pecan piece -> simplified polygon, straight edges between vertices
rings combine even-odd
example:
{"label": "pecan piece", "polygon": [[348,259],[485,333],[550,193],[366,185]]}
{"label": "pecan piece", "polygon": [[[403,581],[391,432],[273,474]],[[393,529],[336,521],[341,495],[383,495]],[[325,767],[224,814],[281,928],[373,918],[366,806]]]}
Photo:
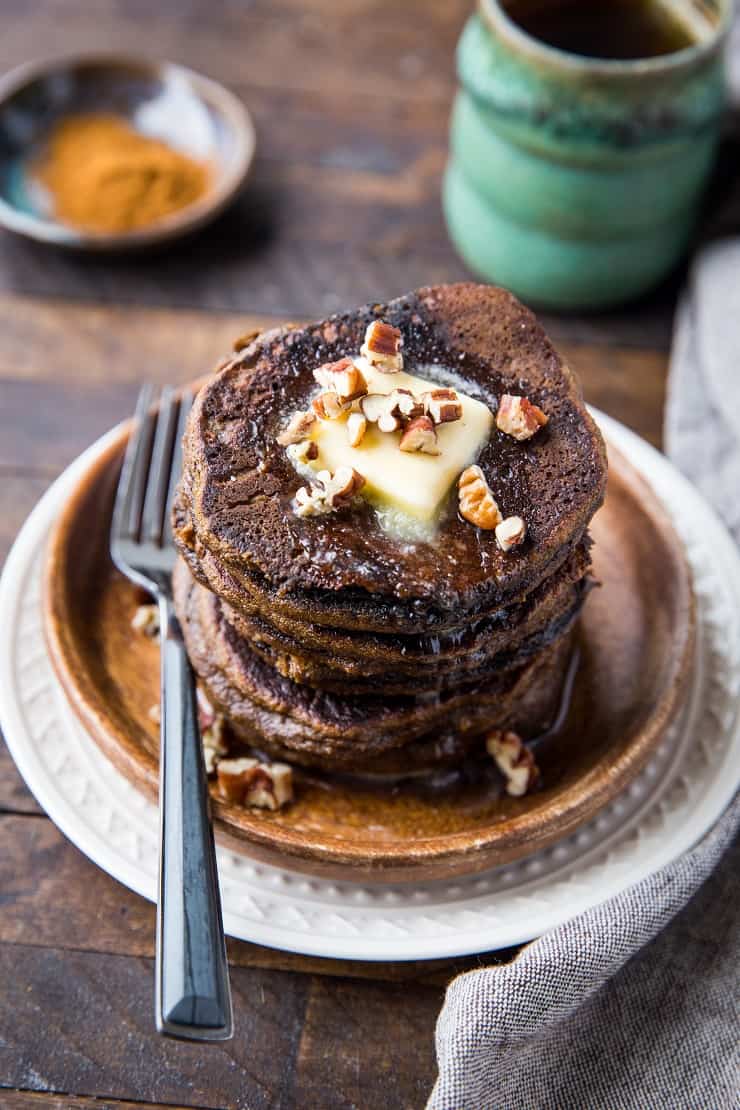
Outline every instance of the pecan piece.
{"label": "pecan piece", "polygon": [[136,631],[141,632],[150,638],[155,639],[159,637],[160,631],[160,627],[159,608],[157,604],[143,604],[138,606],[131,622],[131,627]]}
{"label": "pecan piece", "polygon": [[414,420],[415,416],[424,416],[424,402],[419,400],[410,390],[393,390],[389,395],[393,406],[392,411],[395,416],[400,416],[405,420]]}
{"label": "pecan piece", "polygon": [[326,501],[323,488],[312,483],[310,487],[301,487],[296,490],[294,511],[295,515],[302,518],[324,514],[331,511]]}
{"label": "pecan piece", "polygon": [[415,397],[410,390],[402,388],[395,388],[389,395],[389,400],[392,414],[403,421],[408,421],[424,414],[424,406],[423,401]]}
{"label": "pecan piece", "polygon": [[309,488],[303,486],[297,490],[295,496],[295,514],[300,517],[320,515],[346,507],[365,484],[365,478],[352,467],[344,466],[338,468],[334,474],[326,470],[318,472],[315,483]]}
{"label": "pecan piece", "polygon": [[228,750],[224,739],[225,727],[225,717],[216,711],[199,685],[196,692],[198,715],[206,772],[209,776],[214,772],[221,757],[227,754]]}
{"label": "pecan piece", "polygon": [[462,418],[462,404],[455,390],[450,388],[439,388],[423,394],[423,399],[426,413],[437,425],[458,420]]}
{"label": "pecan piece", "polygon": [[366,330],[364,342],[360,353],[366,358],[368,362],[382,372],[387,373],[397,373],[403,368],[403,357],[400,351],[402,337],[399,329],[381,320],[374,320]]}
{"label": "pecan piece", "polygon": [[359,446],[365,434],[367,427],[367,420],[365,416],[362,412],[351,412],[347,421],[347,432],[350,445],[355,448]]}
{"label": "pecan piece", "polygon": [[437,436],[433,421],[426,414],[414,418],[408,424],[399,443],[400,450],[407,452],[420,452],[432,455],[439,455],[440,451],[437,442]]}
{"label": "pecan piece", "polygon": [[407,421],[423,414],[424,410],[423,405],[413,394],[409,389],[397,388],[386,394],[382,393],[370,393],[360,401],[360,407],[367,420],[372,423],[376,423],[381,431],[392,432],[403,426]]}
{"label": "pecan piece", "polygon": [[321,394],[312,401],[312,407],[315,414],[322,420],[334,420],[339,418],[346,410],[346,406],[340,399],[337,393],[333,391],[327,390]]}
{"label": "pecan piece", "polygon": [[311,440],[304,440],[295,444],[291,444],[287,449],[290,458],[296,463],[305,464],[318,458],[319,452],[318,444]]}
{"label": "pecan piece", "polygon": [[484,530],[493,530],[501,523],[502,517],[499,508],[481,468],[475,465],[467,468],[459,475],[458,483],[459,513],[469,522]]}
{"label": "pecan piece", "polygon": [[540,773],[533,755],[516,732],[496,729],[490,732],[486,738],[486,748],[506,780],[506,791],[510,796],[519,797],[525,795],[539,781]]}
{"label": "pecan piece", "polygon": [[495,533],[497,542],[502,551],[507,552],[522,543],[526,534],[526,525],[522,518],[517,516],[511,516],[502,521],[496,526]]}
{"label": "pecan piece", "polygon": [[228,749],[223,741],[223,718],[219,715],[217,719],[217,728],[212,727],[202,732],[202,739],[204,762],[207,776],[215,772],[220,761],[220,757],[227,754]]}
{"label": "pecan piece", "polygon": [[344,358],[336,362],[322,365],[313,371],[315,380],[327,390],[336,394],[339,400],[343,405],[358,399],[367,393],[367,384],[361,371],[350,358]]}
{"label": "pecan piece", "polygon": [[333,475],[327,471],[321,471],[317,476],[324,486],[326,499],[331,509],[338,509],[347,505],[365,484],[365,478],[353,468],[348,466],[343,466],[338,468]]}
{"label": "pecan piece", "polygon": [[368,422],[377,424],[380,431],[389,433],[397,430],[401,425],[401,421],[394,411],[395,405],[392,394],[385,394],[369,393],[359,402],[362,413]]}
{"label": "pecan piece", "polygon": [[274,811],[293,800],[292,768],[288,764],[276,763],[260,763],[256,759],[244,757],[230,760],[221,760],[218,764],[216,770],[219,792],[224,799],[232,803],[269,809]]}
{"label": "pecan piece", "polygon": [[277,442],[283,446],[287,446],[298,443],[306,438],[316,420],[316,416],[313,412],[305,411],[297,411],[292,416],[288,424],[277,437]]}
{"label": "pecan piece", "polygon": [[548,417],[538,406],[529,401],[528,397],[504,394],[500,400],[496,416],[496,424],[498,429],[519,441],[523,441],[532,437],[540,428],[548,423]]}

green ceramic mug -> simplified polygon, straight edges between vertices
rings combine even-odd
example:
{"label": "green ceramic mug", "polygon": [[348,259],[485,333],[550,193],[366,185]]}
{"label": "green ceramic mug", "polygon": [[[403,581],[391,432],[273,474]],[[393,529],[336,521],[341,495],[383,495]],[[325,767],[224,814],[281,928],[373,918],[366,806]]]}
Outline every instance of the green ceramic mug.
{"label": "green ceramic mug", "polygon": [[702,191],[713,162],[725,100],[723,47],[731,19],[732,0],[674,0],[693,21],[695,43],[670,54],[629,61],[594,59],[556,49],[527,34],[510,18],[500,0],[480,0],[478,12],[469,19],[458,46],[459,89],[451,121],[451,152],[444,183],[443,202],[450,235],[465,260],[475,272],[514,291],[524,299],[545,307],[586,308],[610,305],[633,298],[659,281],[679,260],[691,236]]}

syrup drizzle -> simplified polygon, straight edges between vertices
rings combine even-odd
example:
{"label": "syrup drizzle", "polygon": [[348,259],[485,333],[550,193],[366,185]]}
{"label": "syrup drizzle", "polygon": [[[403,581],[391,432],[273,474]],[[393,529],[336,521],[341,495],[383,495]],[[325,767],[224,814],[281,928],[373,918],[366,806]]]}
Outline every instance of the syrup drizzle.
{"label": "syrup drizzle", "polygon": [[[422,797],[452,795],[473,787],[478,796],[482,789],[489,799],[503,793],[503,781],[492,760],[485,753],[477,752],[461,756],[460,763],[453,767],[422,768],[400,772],[327,772],[293,766],[297,780],[325,790],[341,787],[355,789],[366,792],[380,792],[396,794],[409,792]],[[576,646],[572,650],[561,688],[557,709],[549,727],[526,742],[536,753],[560,735],[568,718],[581,657],[580,649]],[[255,750],[254,755],[265,760],[270,757]]]}

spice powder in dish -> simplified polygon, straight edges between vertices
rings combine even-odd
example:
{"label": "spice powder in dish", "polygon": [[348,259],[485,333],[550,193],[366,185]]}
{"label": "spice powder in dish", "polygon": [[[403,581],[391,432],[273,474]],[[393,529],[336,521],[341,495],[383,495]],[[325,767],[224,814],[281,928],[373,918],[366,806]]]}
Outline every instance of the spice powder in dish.
{"label": "spice powder in dish", "polygon": [[33,167],[34,176],[51,194],[55,218],[85,231],[114,234],[144,228],[199,199],[208,189],[210,176],[208,166],[183,154],[161,141],[139,133],[124,119],[111,114],[81,114],[64,117],[52,129],[44,150]]}

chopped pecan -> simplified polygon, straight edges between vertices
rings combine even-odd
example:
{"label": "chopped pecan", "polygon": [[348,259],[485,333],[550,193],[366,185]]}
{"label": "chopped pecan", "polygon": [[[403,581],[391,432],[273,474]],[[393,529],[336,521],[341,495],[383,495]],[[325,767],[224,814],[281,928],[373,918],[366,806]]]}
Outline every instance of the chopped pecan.
{"label": "chopped pecan", "polygon": [[502,551],[507,552],[520,544],[524,540],[526,533],[526,525],[522,518],[517,516],[511,516],[502,521],[496,526],[495,533],[497,542]]}
{"label": "chopped pecan", "polygon": [[302,487],[295,492],[295,514],[300,517],[320,515],[342,508],[349,504],[365,483],[364,477],[352,467],[342,466],[332,475],[329,471],[318,471],[316,478],[316,483],[312,483],[310,488]]}
{"label": "chopped pecan", "polygon": [[316,416],[313,412],[305,411],[298,411],[293,414],[288,424],[285,428],[277,437],[277,441],[280,445],[285,446],[296,444],[305,439],[314,424],[316,420]]}
{"label": "chopped pecan", "polygon": [[159,609],[157,604],[148,603],[138,606],[132,619],[131,623],[131,627],[135,630],[143,633],[150,638],[154,639],[159,637],[160,631],[160,626]]}
{"label": "chopped pecan", "polygon": [[228,750],[223,740],[223,718],[219,717],[217,721],[220,727],[207,729],[202,734],[203,754],[206,774],[210,775],[216,770],[221,756],[226,755]]}
{"label": "chopped pecan", "polygon": [[408,423],[399,443],[400,450],[407,452],[420,452],[432,455],[440,454],[435,427],[430,417],[423,415],[414,418]]}
{"label": "chopped pecan", "polygon": [[369,393],[359,402],[362,413],[368,422],[377,424],[380,431],[387,432],[396,431],[401,425],[401,419],[393,412],[396,406],[392,394],[385,394]]}
{"label": "chopped pecan", "polygon": [[296,516],[301,518],[325,514],[332,510],[326,501],[323,488],[312,483],[310,487],[301,487],[296,490],[294,511]]}
{"label": "chopped pecan", "polygon": [[538,406],[529,401],[528,397],[504,394],[500,400],[496,416],[496,424],[499,429],[519,441],[523,441],[532,437],[540,428],[548,423],[548,417]]}
{"label": "chopped pecan", "polygon": [[336,394],[342,404],[346,404],[358,399],[367,393],[367,384],[361,371],[350,358],[344,358],[336,362],[325,364],[313,371],[315,380],[326,389]]}
{"label": "chopped pecan", "polygon": [[347,466],[343,466],[338,468],[333,475],[328,471],[321,471],[317,476],[324,486],[326,499],[332,509],[338,509],[347,505],[365,484],[365,478],[354,468]]}
{"label": "chopped pecan", "polygon": [[322,420],[334,420],[339,418],[346,410],[347,406],[340,399],[337,393],[333,391],[324,391],[312,401],[312,407],[315,414]]}
{"label": "chopped pecan", "polygon": [[224,739],[225,727],[225,717],[216,711],[199,685],[196,692],[199,721],[206,773],[210,775],[214,772],[221,757],[227,754],[228,750]]}
{"label": "chopped pecan", "polygon": [[426,413],[437,425],[458,420],[462,418],[462,404],[455,390],[450,388],[438,388],[423,394],[423,399]]}
{"label": "chopped pecan", "polygon": [[260,763],[257,759],[245,758],[219,761],[216,769],[219,792],[225,800],[238,804],[276,810],[293,800],[292,768],[288,764],[276,763]]}
{"label": "chopped pecan", "polygon": [[499,508],[481,468],[475,465],[467,468],[460,474],[458,482],[459,513],[471,523],[484,530],[493,530],[500,524],[502,517]]}
{"label": "chopped pecan", "polygon": [[290,457],[295,463],[304,464],[318,458],[319,451],[318,444],[311,440],[302,440],[301,442],[290,445],[287,450]]}
{"label": "chopped pecan", "polygon": [[368,422],[377,424],[380,430],[386,432],[393,432],[404,426],[408,421],[423,414],[424,410],[423,405],[413,394],[410,390],[399,388],[387,393],[370,393],[360,401],[360,407]]}
{"label": "chopped pecan", "polygon": [[347,421],[347,432],[350,445],[355,448],[359,446],[365,434],[367,427],[367,420],[365,416],[362,412],[351,412]]}
{"label": "chopped pecan", "polygon": [[403,421],[410,420],[424,414],[424,405],[422,401],[414,396],[410,390],[402,388],[393,389],[389,396],[389,400],[392,414]]}
{"label": "chopped pecan", "polygon": [[539,781],[540,773],[533,755],[516,732],[508,730],[493,730],[486,738],[486,749],[493,758],[506,780],[506,791],[509,795],[517,797],[525,795]]}
{"label": "chopped pecan", "polygon": [[400,351],[402,339],[400,330],[381,320],[374,320],[366,330],[364,343],[361,348],[361,353],[371,364],[383,373],[397,373],[403,368],[403,357]]}

